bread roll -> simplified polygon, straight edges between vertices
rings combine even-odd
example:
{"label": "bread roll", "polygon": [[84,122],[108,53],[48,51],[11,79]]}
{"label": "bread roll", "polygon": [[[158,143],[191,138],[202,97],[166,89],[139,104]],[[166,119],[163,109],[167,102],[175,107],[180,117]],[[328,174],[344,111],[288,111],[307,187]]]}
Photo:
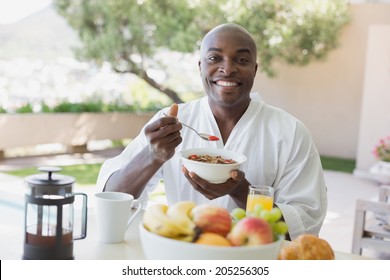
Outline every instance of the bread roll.
{"label": "bread roll", "polygon": [[325,240],[321,239],[314,235],[308,234],[301,234],[298,238],[294,240],[286,246],[282,247],[279,253],[278,259],[283,260],[334,260],[334,252],[330,245]]}

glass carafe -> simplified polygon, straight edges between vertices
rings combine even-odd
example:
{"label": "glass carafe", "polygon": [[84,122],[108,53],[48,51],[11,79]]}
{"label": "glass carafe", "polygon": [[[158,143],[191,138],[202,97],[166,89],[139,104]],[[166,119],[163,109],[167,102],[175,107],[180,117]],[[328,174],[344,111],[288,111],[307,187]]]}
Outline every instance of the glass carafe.
{"label": "glass carafe", "polygon": [[[72,189],[75,178],[53,173],[62,170],[57,167],[42,167],[38,169],[45,173],[30,176],[26,178],[27,189],[25,197],[25,226],[24,259],[73,259],[73,240],[86,238],[87,214],[87,195],[83,193],[73,193]],[[82,196],[83,200],[81,211],[81,234],[75,238],[73,233],[74,217],[74,202],[77,195]]]}

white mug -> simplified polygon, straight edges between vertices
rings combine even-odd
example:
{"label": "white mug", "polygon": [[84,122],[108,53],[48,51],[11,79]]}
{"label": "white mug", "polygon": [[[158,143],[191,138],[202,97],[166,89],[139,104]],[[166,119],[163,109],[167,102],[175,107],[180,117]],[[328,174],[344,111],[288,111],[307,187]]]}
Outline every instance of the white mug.
{"label": "white mug", "polygon": [[[98,233],[98,237],[101,242],[108,243],[119,243],[123,241],[127,230],[133,220],[141,210],[141,203],[130,194],[121,192],[102,192],[95,194],[96,208],[96,218]],[[138,209],[132,215],[132,209],[134,207]]]}

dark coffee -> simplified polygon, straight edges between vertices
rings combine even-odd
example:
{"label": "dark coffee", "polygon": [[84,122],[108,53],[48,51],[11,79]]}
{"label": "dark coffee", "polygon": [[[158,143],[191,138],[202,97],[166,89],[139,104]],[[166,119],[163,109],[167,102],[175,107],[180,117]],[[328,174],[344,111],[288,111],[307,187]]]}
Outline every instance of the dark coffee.
{"label": "dark coffee", "polygon": [[[43,247],[54,247],[56,243],[56,228],[50,224],[50,226],[44,225],[41,228],[35,225],[27,228],[26,239],[26,244]],[[62,244],[65,245],[71,244],[73,241],[73,232],[68,229],[62,228]]]}

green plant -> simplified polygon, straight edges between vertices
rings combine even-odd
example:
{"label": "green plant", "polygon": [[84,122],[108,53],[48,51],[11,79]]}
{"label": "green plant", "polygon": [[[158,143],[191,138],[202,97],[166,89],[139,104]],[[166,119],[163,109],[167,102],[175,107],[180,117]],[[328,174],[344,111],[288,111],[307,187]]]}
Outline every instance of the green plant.
{"label": "green plant", "polygon": [[111,140],[112,146],[113,147],[117,148],[120,147],[124,147],[126,146],[124,142],[124,140]]}
{"label": "green plant", "polygon": [[373,153],[376,158],[383,161],[390,162],[390,135],[386,137],[380,139],[376,146],[374,148]]}
{"label": "green plant", "polygon": [[1,106],[0,107],[0,113],[7,113],[7,110]]}
{"label": "green plant", "polygon": [[33,107],[32,105],[28,103],[29,104],[26,104],[20,107],[15,110],[16,113],[32,113],[33,111]]}
{"label": "green plant", "polygon": [[[81,102],[74,102],[64,101],[59,103],[53,107],[50,107],[42,101],[39,112],[48,113],[65,113],[69,112],[71,113],[94,112],[155,112],[160,109],[169,105],[159,101],[148,100],[146,97],[141,104],[138,100],[132,103],[134,104],[128,104],[120,100],[117,100],[109,103],[105,103],[101,100],[89,100]],[[33,104],[26,104],[14,110],[17,113],[33,113]],[[7,111],[0,106],[0,113],[7,113]]]}
{"label": "green plant", "polygon": [[273,62],[277,61],[300,66],[306,65],[315,60],[320,60],[326,58],[327,54],[338,46],[338,38],[342,29],[350,20],[348,1],[338,0],[322,1],[324,0],[265,0],[263,1],[242,1],[241,5],[245,5],[246,9],[238,8],[242,13],[238,20],[253,34],[258,46],[258,50],[262,71],[266,72],[269,76],[274,76],[276,73],[273,66]]}
{"label": "green plant", "polygon": [[53,109],[53,112],[74,112],[72,113],[79,112],[102,112],[104,107],[102,102],[100,101],[93,101],[87,102],[73,103],[65,101],[56,105]]}
{"label": "green plant", "polygon": [[136,111],[136,106],[131,104],[127,104],[119,102],[111,102],[113,103],[106,104],[105,107],[105,111],[110,112],[132,112]]}
{"label": "green plant", "polygon": [[41,112],[46,113],[52,112],[52,109],[44,102],[42,102],[41,105]]}

